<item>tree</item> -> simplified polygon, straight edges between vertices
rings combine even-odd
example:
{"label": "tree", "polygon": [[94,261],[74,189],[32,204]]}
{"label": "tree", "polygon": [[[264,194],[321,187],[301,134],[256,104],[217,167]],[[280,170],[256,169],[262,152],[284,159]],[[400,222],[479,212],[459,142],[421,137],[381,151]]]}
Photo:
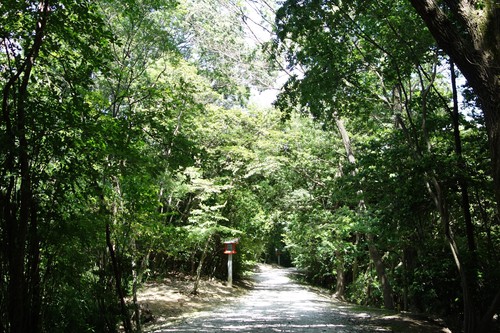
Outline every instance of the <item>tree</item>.
{"label": "tree", "polygon": [[[423,20],[439,46],[446,52],[458,67],[478,96],[479,102],[484,114],[490,150],[494,188],[497,204],[497,212],[500,211],[500,23],[500,7],[495,1],[437,1],[433,0],[421,1],[411,1],[411,3]],[[473,310],[476,306],[473,299],[473,291],[468,289],[467,283],[475,284],[473,273],[463,273],[459,266],[461,274],[469,275],[463,278],[465,316],[464,320],[465,332],[481,332],[486,330],[491,317],[500,302],[500,290],[497,291],[483,317],[479,317]]]}
{"label": "tree", "polygon": [[[364,6],[359,10],[355,10],[353,4],[329,4],[311,1],[303,4],[288,1],[278,12],[278,35],[287,51],[291,64],[304,70],[304,78],[293,78],[287,83],[286,92],[278,102],[279,106],[286,106],[289,98],[292,104],[296,101],[307,107],[314,115],[335,124],[344,142],[348,163],[355,165],[355,160],[349,137],[341,118],[346,113],[362,114],[364,110],[375,113],[382,109],[372,107],[377,101],[391,105],[389,93],[383,89],[391,89],[398,77],[409,75],[416,55],[412,47],[396,51],[394,43],[388,41],[394,38],[392,28],[401,26],[401,21],[394,17],[387,17],[383,10],[384,6]],[[367,236],[369,251],[377,271],[384,293],[385,306],[391,308],[393,302],[388,280],[386,276],[384,266],[374,241],[373,235],[369,232]],[[383,87],[382,91],[376,92],[370,86],[379,79]],[[375,20],[380,16],[386,19],[384,27]],[[403,58],[411,61],[408,65],[403,65]],[[425,43],[425,37],[420,37],[418,42]],[[417,48],[419,52],[426,53],[425,48]],[[373,126],[365,126],[369,131],[373,131]],[[362,183],[356,191],[362,193]],[[361,197],[360,207],[366,206]],[[365,16],[369,10],[373,13]],[[367,101],[374,98],[372,103]]]}
{"label": "tree", "polygon": [[[289,109],[300,103],[306,110],[325,122],[333,122],[338,114],[348,120],[352,130],[360,136],[355,139],[361,143],[367,138],[384,135],[389,127],[401,133],[399,145],[403,145],[410,158],[418,167],[414,175],[419,177],[430,195],[425,200],[432,200],[439,217],[441,234],[446,238],[456,262],[461,282],[465,317],[468,325],[472,322],[482,322],[481,327],[491,320],[491,309],[496,307],[497,297],[486,292],[492,286],[478,285],[477,265],[473,264],[475,237],[484,246],[487,239],[476,232],[467,213],[471,209],[465,204],[461,204],[461,211],[455,209],[456,179],[450,182],[451,175],[443,171],[458,167],[448,163],[450,158],[459,159],[460,125],[468,126],[466,121],[451,113],[451,95],[445,87],[444,77],[438,72],[443,63],[442,52],[434,46],[434,42],[425,29],[416,29],[419,18],[408,2],[356,2],[288,1],[279,9],[277,18],[278,40],[277,47],[284,49],[292,67],[303,69],[303,75],[292,77],[285,86],[285,92],[278,101],[278,106]],[[488,304],[488,309],[479,309],[478,303],[469,296],[479,292]],[[439,134],[439,128],[454,128],[455,140]],[[496,270],[492,265],[487,266],[479,265],[486,275],[496,276]],[[452,158],[446,152],[446,145],[457,153]],[[387,142],[378,148],[383,151],[393,145]],[[359,180],[364,194],[372,196],[365,191],[364,181]],[[375,218],[371,219],[375,225],[380,214],[374,211]],[[380,243],[390,244],[383,237],[379,237]],[[361,163],[353,168],[365,169]],[[460,181],[459,188],[465,188],[465,183]],[[490,200],[487,194],[479,200]],[[377,207],[379,203],[377,199],[371,204]],[[384,233],[387,239],[392,237],[390,233]],[[472,177],[466,174],[459,177]],[[363,161],[364,156],[357,155]]]}
{"label": "tree", "polygon": [[96,6],[90,2],[72,3],[68,2],[32,1],[27,2],[7,1],[0,6],[2,21],[0,56],[1,61],[2,111],[0,126],[0,150],[1,172],[0,190],[2,243],[0,280],[2,296],[2,332],[40,332],[43,326],[42,317],[49,299],[50,289],[43,281],[51,281],[49,269],[52,258],[41,249],[53,227],[54,218],[60,210],[61,191],[65,188],[69,191],[75,186],[80,158],[83,154],[79,132],[86,128],[85,119],[92,111],[85,99],[91,84],[90,73],[98,67],[104,65],[108,54],[106,45],[109,38]]}
{"label": "tree", "polygon": [[212,88],[225,98],[218,103],[223,102],[225,106],[230,107],[234,105],[244,106],[248,101],[251,88],[260,89],[271,87],[274,77],[273,73],[267,64],[260,48],[248,42],[249,38],[245,23],[248,18],[250,9],[244,3],[231,0],[189,0],[182,4],[183,12],[179,20],[179,28],[183,38],[180,48],[186,58],[196,63],[201,75],[210,79]]}
{"label": "tree", "polygon": [[498,210],[500,210],[500,81],[500,17],[500,6],[494,1],[447,1],[427,0],[423,1],[411,0],[412,5],[423,20],[439,46],[446,52],[458,67],[478,96],[480,105],[484,113],[485,121],[489,139],[492,164],[492,173],[494,180]]}

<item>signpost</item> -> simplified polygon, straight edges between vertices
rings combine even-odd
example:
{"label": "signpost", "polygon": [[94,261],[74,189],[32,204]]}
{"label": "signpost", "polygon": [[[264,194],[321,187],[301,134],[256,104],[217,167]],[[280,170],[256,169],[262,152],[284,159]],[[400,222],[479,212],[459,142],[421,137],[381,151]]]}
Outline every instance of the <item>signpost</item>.
{"label": "signpost", "polygon": [[280,261],[281,251],[277,248],[274,250],[276,251],[277,261],[278,266],[282,265],[280,263]]}
{"label": "signpost", "polygon": [[224,254],[228,254],[228,284],[231,288],[232,286],[232,279],[233,281],[232,274],[232,255],[237,253],[236,250],[236,243],[237,245],[239,239],[235,239],[228,241],[224,242]]}

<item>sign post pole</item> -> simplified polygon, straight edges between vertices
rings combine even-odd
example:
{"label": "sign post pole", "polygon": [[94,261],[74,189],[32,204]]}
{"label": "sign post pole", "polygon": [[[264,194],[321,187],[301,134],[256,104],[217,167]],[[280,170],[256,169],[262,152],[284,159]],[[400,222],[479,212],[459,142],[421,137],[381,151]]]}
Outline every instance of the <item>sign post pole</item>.
{"label": "sign post pole", "polygon": [[231,287],[232,287],[233,278],[232,273],[232,254],[228,254],[228,286]]}
{"label": "sign post pole", "polygon": [[227,264],[228,270],[228,287],[232,287],[233,280],[232,255],[237,253],[236,250],[236,244],[238,244],[239,239],[235,239],[224,242],[224,254],[228,254],[228,260]]}

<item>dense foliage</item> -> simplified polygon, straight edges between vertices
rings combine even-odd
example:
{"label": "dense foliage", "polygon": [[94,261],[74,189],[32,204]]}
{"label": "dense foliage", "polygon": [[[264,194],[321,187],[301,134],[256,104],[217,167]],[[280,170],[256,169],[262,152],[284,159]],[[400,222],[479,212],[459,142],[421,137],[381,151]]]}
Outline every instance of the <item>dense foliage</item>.
{"label": "dense foliage", "polygon": [[[499,314],[500,230],[491,148],[490,124],[478,107],[485,108],[475,86],[462,88],[465,103],[459,104],[455,75],[462,76],[420,21],[422,14],[405,1],[285,1],[275,14],[272,3],[228,0],[24,1],[7,0],[0,3],[0,85],[2,92],[0,134],[0,332],[141,332],[137,293],[143,282],[174,271],[194,275],[193,294],[202,275],[226,279],[226,257],[222,252],[224,240],[240,238],[233,268],[238,278],[257,261],[275,262],[281,252],[281,264],[292,264],[303,270],[310,280],[332,289],[337,297],[358,303],[441,315],[468,332],[488,331],[495,313]],[[273,87],[280,58],[285,60],[290,76],[274,107],[263,108],[252,102],[251,92]],[[257,33],[248,29],[261,24],[261,31],[275,29],[275,39],[263,47],[250,40]],[[276,26],[269,24],[276,13]]]}

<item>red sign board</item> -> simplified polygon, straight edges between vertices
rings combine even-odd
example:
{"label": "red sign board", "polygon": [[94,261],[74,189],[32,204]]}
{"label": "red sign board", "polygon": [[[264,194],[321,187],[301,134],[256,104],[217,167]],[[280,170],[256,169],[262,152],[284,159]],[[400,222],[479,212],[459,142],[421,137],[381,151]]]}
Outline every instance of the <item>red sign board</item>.
{"label": "red sign board", "polygon": [[231,242],[228,242],[224,243],[224,254],[233,254],[237,253],[236,250],[236,243]]}

